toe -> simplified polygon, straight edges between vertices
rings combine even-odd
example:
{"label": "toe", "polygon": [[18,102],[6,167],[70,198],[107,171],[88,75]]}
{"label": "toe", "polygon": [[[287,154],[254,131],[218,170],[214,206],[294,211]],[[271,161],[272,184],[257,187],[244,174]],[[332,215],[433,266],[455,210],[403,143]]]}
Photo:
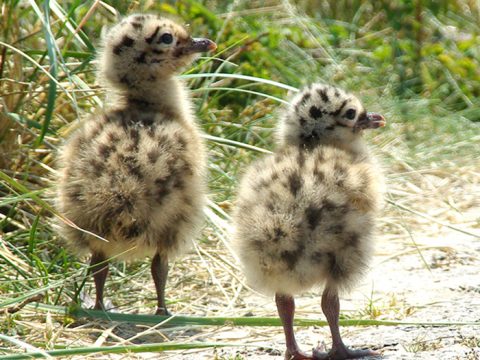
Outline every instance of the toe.
{"label": "toe", "polygon": [[172,314],[165,308],[157,308],[155,315],[167,316],[171,316]]}
{"label": "toe", "polygon": [[304,359],[313,360],[314,358],[314,357],[305,353],[301,351],[296,351],[295,353],[291,353],[288,351],[286,351],[284,359],[287,360],[306,360]]}
{"label": "toe", "polygon": [[368,349],[363,350],[352,350],[345,348],[339,348],[330,350],[328,353],[321,350],[324,349],[316,348],[313,353],[313,359],[318,360],[340,360],[355,359],[374,356],[376,357],[381,355],[379,353]]}

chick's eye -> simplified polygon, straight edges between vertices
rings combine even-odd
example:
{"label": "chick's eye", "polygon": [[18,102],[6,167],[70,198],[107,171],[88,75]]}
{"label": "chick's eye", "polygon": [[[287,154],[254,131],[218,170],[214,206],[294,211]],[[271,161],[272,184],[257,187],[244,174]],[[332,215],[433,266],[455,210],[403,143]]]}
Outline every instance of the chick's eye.
{"label": "chick's eye", "polygon": [[355,118],[356,114],[356,110],[354,109],[348,109],[345,113],[344,117],[350,120],[353,120]]}
{"label": "chick's eye", "polygon": [[163,33],[160,38],[160,42],[166,44],[171,44],[173,41],[173,36],[169,33]]}

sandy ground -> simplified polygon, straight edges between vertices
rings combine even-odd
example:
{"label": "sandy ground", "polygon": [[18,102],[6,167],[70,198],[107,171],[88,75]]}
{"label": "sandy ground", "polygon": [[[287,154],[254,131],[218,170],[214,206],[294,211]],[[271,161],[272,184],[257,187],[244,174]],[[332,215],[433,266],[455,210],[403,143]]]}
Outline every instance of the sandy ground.
{"label": "sandy ground", "polygon": [[[381,319],[401,319],[405,321],[434,322],[480,322],[480,240],[454,231],[443,232],[443,237],[422,239],[416,246],[402,242],[384,240],[377,245],[377,253],[370,273],[360,288],[341,300],[342,311],[346,314],[350,312],[356,314],[363,309]],[[344,327],[342,331],[345,343],[357,348],[371,348],[379,351],[383,359],[480,359],[480,326],[443,326],[439,327],[421,326],[377,326],[371,327]],[[283,359],[284,340],[281,328],[241,328],[224,327],[195,334],[197,341],[212,341],[255,345],[259,347],[230,348],[183,353],[162,354],[160,358],[181,359],[234,359]],[[297,328],[297,339],[305,350],[313,348],[322,340],[329,346],[330,337],[327,328],[319,327],[305,328]],[[297,317],[324,319],[320,309],[320,298],[313,292],[297,299]],[[276,315],[273,300],[252,294],[245,302],[248,309],[261,308],[263,315],[266,308],[272,317]],[[184,332],[183,336],[189,337],[193,334]],[[176,336],[183,337],[180,332]]]}

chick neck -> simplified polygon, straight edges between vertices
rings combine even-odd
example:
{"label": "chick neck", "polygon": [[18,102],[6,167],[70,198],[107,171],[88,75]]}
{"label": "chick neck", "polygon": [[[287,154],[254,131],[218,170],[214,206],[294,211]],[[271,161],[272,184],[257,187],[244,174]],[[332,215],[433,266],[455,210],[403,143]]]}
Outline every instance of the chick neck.
{"label": "chick neck", "polygon": [[128,87],[118,87],[108,84],[107,89],[107,98],[106,100],[107,106],[133,108],[144,111],[167,113],[169,116],[180,117],[184,117],[190,113],[190,105],[187,92],[181,80],[174,75],[170,75],[151,81],[140,81],[133,85]]}

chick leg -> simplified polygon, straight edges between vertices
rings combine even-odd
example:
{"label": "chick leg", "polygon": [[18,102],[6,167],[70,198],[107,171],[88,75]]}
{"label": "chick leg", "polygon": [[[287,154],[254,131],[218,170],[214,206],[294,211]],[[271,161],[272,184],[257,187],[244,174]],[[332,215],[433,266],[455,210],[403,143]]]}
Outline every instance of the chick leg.
{"label": "chick leg", "polygon": [[93,274],[96,291],[96,297],[94,309],[99,310],[105,310],[103,299],[104,289],[105,282],[109,271],[108,267],[109,267],[108,261],[103,253],[93,252],[92,255],[90,265],[90,272]]}
{"label": "chick leg", "polygon": [[290,295],[286,295],[275,293],[275,299],[276,303],[278,312],[282,323],[286,339],[287,350],[285,354],[285,360],[291,360],[312,359],[312,357],[307,355],[301,351],[295,339],[293,328],[293,320],[294,316],[295,308],[294,298]]}
{"label": "chick leg", "polygon": [[152,261],[151,270],[152,276],[155,284],[157,295],[157,306],[156,315],[171,315],[168,311],[166,307],[165,300],[165,289],[169,267],[168,269],[168,257],[165,255],[160,255],[158,252],[154,257]]}
{"label": "chick leg", "polygon": [[342,341],[339,329],[339,313],[340,307],[338,293],[335,288],[327,286],[322,295],[321,306],[329,325],[332,337],[332,349],[327,353],[323,352],[318,349],[314,350],[314,359],[342,360],[359,358],[367,356],[375,356],[380,354],[370,350],[351,350],[346,347]]}

